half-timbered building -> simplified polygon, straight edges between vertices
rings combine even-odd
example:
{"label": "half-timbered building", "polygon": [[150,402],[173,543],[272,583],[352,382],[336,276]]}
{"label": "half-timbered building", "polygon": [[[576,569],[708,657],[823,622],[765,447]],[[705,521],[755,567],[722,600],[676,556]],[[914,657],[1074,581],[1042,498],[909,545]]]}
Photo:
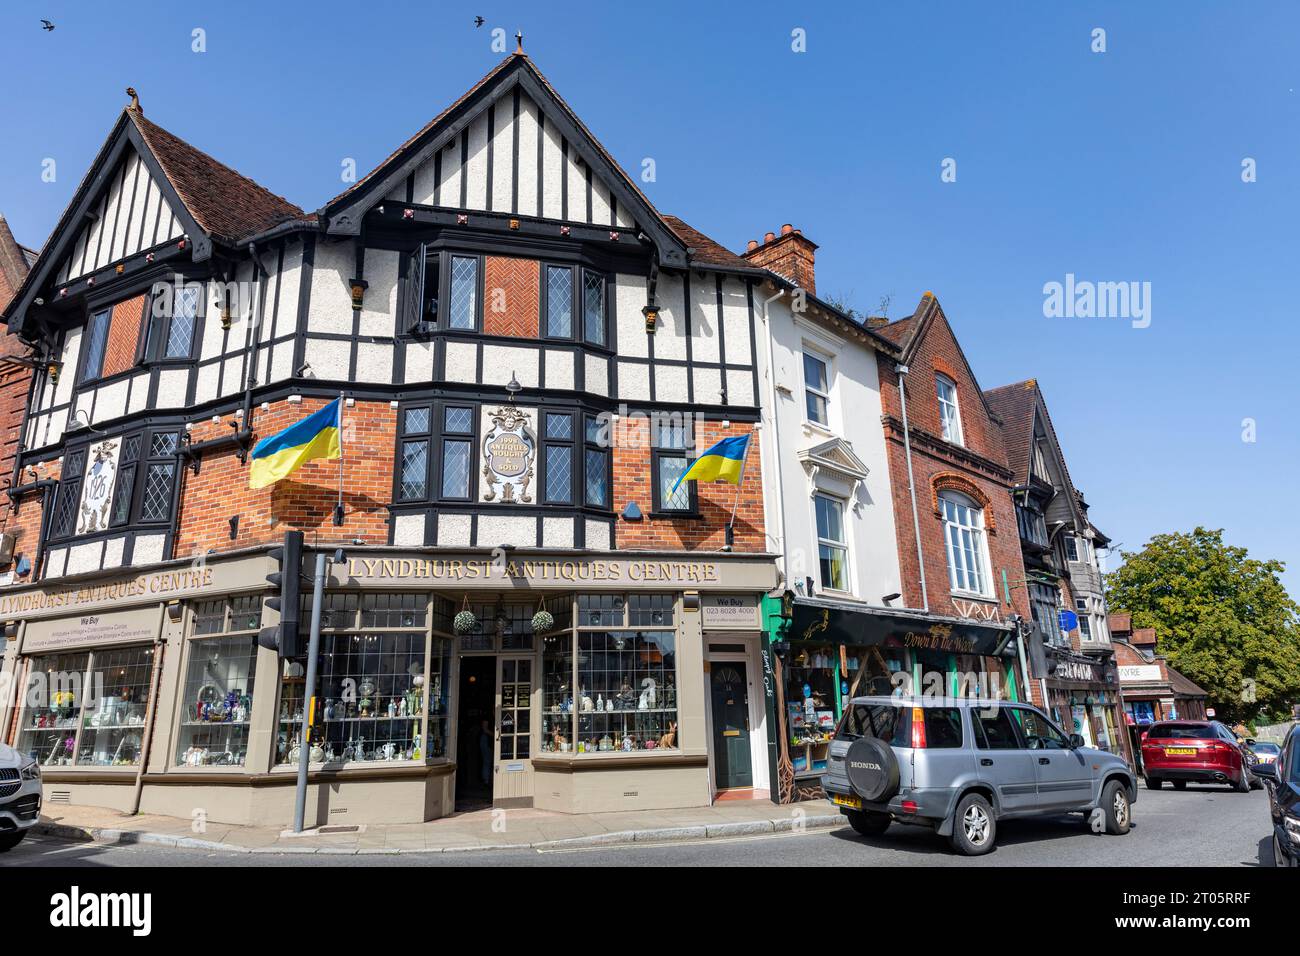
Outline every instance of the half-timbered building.
{"label": "half-timbered building", "polygon": [[[738,649],[751,666],[740,692],[762,696],[759,598],[778,584],[765,523],[755,298],[763,282],[789,283],[656,210],[520,49],[343,193],[307,213],[154,123],[133,94],[4,316],[35,370],[10,499],[16,581],[0,593],[5,668],[24,692],[0,711],[0,735],[43,761],[47,798],[187,815],[195,805],[228,822],[285,821],[301,747],[308,746],[316,822],[425,820],[477,802],[576,811],[706,805],[717,791],[707,648]],[[318,686],[306,688],[302,666],[257,643],[258,633],[292,616],[272,606],[276,551],[294,529],[329,557]],[[248,488],[252,446],[341,396],[343,460],[313,461],[267,489]],[[751,435],[742,484],[675,484],[696,452],[729,435]],[[764,778],[767,746],[757,743],[755,773]]]}

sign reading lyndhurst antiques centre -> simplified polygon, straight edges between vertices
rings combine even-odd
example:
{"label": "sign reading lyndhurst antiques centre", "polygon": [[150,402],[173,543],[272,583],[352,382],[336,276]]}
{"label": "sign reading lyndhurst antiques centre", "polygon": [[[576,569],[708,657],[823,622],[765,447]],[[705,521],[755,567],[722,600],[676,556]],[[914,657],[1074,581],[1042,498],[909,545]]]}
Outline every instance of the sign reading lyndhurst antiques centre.
{"label": "sign reading lyndhurst antiques centre", "polygon": [[773,587],[775,575],[774,566],[770,560],[702,560],[678,557],[654,557],[623,559],[549,558],[476,556],[455,557],[403,557],[349,558],[345,578],[341,575],[330,583],[340,587],[352,584],[431,585],[456,587],[529,588],[677,586],[689,589],[749,588],[762,589]]}

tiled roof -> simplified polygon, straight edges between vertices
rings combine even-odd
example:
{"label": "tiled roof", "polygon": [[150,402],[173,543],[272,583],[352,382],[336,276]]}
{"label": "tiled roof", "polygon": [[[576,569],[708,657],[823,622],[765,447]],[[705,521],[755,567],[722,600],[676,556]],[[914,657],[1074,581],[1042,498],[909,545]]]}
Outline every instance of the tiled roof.
{"label": "tiled roof", "polygon": [[0,310],[4,307],[21,286],[29,270],[30,262],[24,249],[15,240],[5,218],[0,214]]}
{"label": "tiled roof", "polygon": [[1209,697],[1208,692],[1171,666],[1166,663],[1165,667],[1173,690],[1176,694],[1193,697]]}
{"label": "tiled roof", "polygon": [[1108,620],[1108,628],[1113,633],[1131,633],[1132,628],[1130,612],[1116,612],[1109,615]]}
{"label": "tiled roof", "polygon": [[691,251],[691,261],[752,272],[757,268],[754,264],[733,253],[718,243],[675,216],[663,215],[663,219],[668,226]]}
{"label": "tiled roof", "polygon": [[250,237],[283,222],[305,217],[301,209],[187,143],[145,118],[138,109],[127,109],[128,114],[172,185],[199,226],[219,241],[233,243]]}
{"label": "tiled roof", "polygon": [[1033,436],[1037,386],[1036,381],[1030,380],[985,391],[984,396],[994,414],[1002,421],[1003,439],[1009,463],[1014,470],[1016,483],[1023,485],[1028,484]]}
{"label": "tiled roof", "polygon": [[879,334],[901,347],[906,345],[914,326],[914,316],[910,316],[893,322],[875,329]]}

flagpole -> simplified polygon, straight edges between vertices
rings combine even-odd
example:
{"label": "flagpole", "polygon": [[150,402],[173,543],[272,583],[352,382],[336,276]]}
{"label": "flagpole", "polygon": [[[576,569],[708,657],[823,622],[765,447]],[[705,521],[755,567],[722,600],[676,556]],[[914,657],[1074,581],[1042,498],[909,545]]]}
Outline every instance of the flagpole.
{"label": "flagpole", "polygon": [[734,544],[734,525],[748,457],[749,448],[752,442],[753,429],[746,441],[745,452],[742,458],[735,497],[733,501],[733,507],[730,518],[726,527],[724,550],[731,550]]}
{"label": "flagpole", "polygon": [[339,402],[337,428],[338,432],[340,453],[339,458],[338,481],[338,498],[334,522],[336,526],[342,526],[344,517],[343,493],[344,481],[343,461],[344,457],[343,412],[345,401],[344,394],[341,390],[339,397]]}

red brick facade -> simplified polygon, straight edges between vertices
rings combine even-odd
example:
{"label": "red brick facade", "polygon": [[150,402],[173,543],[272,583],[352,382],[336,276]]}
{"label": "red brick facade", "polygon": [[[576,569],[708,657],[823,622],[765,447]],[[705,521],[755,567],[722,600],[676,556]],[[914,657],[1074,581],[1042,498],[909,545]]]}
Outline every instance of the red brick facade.
{"label": "red brick facade", "polygon": [[539,264],[537,260],[488,256],[485,261],[485,297],[483,315],[484,330],[486,334],[536,339],[539,335]]}
{"label": "red brick facade", "polygon": [[135,364],[139,339],[143,327],[145,296],[140,295],[113,305],[103,363],[102,375],[106,377],[126,371]]}
{"label": "red brick facade", "polygon": [[[358,538],[371,545],[388,543],[387,504],[391,501],[397,412],[386,403],[360,402],[344,411],[344,525],[333,525],[333,510],[338,499],[338,461],[311,461],[286,478],[264,489],[248,489],[248,463],[240,463],[234,449],[204,454],[198,475],[184,471],[175,557],[182,557],[276,542],[287,530],[298,529],[323,542],[350,542]],[[258,439],[271,435],[322,407],[329,400],[317,398],[294,404],[279,401],[268,411],[255,410],[254,426]],[[232,428],[225,422],[196,424],[190,436],[195,443],[230,434]],[[229,518],[240,515],[237,539],[231,541]]]}
{"label": "red brick facade", "polygon": [[[914,477],[929,610],[939,614],[1004,621],[1013,613],[1031,621],[1017,522],[1010,492],[1013,482],[998,427],[989,414],[978,385],[939,306],[928,293],[921,310],[934,309],[928,321],[913,318],[915,342],[909,338],[905,348],[907,400]],[[921,590],[902,424],[902,405],[894,359],[882,356],[878,359],[887,451],[893,495],[904,600],[908,606],[921,607]],[[952,594],[939,496],[944,490],[959,491],[983,507],[993,597],[983,600]],[[965,445],[943,440],[935,374],[943,374],[955,382]]]}
{"label": "red brick facade", "polygon": [[[616,524],[616,549],[700,550],[717,551],[725,544],[725,528],[736,500],[737,486],[718,482],[696,483],[700,516],[696,518],[651,517],[654,504],[651,449],[649,439],[649,422],[633,421],[620,429],[613,452],[613,501],[615,513],[620,514],[629,502],[635,501],[643,514],[642,521],[636,522],[619,519]],[[759,436],[755,431],[751,440],[736,516],[733,550],[739,552],[762,552],[766,550],[763,507]],[[726,437],[751,433],[753,425],[733,423],[725,430],[719,422],[708,422],[698,427],[697,446],[705,448]]]}
{"label": "red brick facade", "polygon": [[[33,370],[27,366],[0,362],[0,481],[8,482],[13,474],[14,461],[19,445]],[[16,242],[4,218],[0,215],[0,312],[4,309],[18,290],[28,271],[26,255]],[[13,511],[8,500],[0,498],[0,530],[16,533],[20,538],[14,554],[35,548],[36,523],[39,519],[39,504],[25,504],[22,515]],[[28,351],[14,334],[4,331],[0,338],[0,356],[27,355]],[[34,521],[27,520],[33,515],[37,516]],[[17,484],[26,480],[20,477]]]}

